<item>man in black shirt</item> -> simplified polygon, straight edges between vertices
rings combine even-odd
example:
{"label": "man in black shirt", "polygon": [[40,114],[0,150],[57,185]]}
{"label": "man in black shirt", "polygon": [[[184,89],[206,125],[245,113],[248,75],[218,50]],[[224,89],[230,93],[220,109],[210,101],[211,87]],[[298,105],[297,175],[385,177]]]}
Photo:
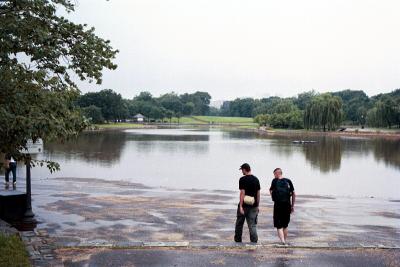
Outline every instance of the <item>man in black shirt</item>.
{"label": "man in black shirt", "polygon": [[271,196],[274,203],[274,208],[273,217],[274,225],[277,229],[278,235],[283,245],[287,245],[286,244],[288,233],[288,227],[290,220],[290,215],[294,210],[295,199],[296,195],[294,191],[294,186],[290,179],[284,178],[282,176],[282,171],[280,168],[276,168],[273,173],[275,178],[273,180],[271,184],[270,191]]}
{"label": "man in black shirt", "polygon": [[237,217],[235,229],[235,236],[234,238],[235,242],[242,242],[242,234],[244,222],[246,220],[248,225],[250,236],[250,241],[256,243],[258,240],[256,225],[257,225],[258,208],[260,200],[260,184],[258,178],[252,175],[250,165],[246,163],[243,163],[240,168],[244,176],[240,178],[239,183],[240,197],[240,201],[238,205],[237,213]]}

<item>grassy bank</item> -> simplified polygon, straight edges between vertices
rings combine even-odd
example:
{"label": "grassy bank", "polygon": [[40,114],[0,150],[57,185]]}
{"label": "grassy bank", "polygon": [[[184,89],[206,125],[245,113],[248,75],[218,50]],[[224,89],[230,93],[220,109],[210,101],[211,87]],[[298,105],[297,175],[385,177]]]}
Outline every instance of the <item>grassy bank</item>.
{"label": "grassy bank", "polygon": [[26,266],[31,266],[29,260],[28,254],[23,243],[17,235],[6,236],[0,233],[0,267],[19,266],[23,267]]}
{"label": "grassy bank", "polygon": [[93,125],[97,128],[102,129],[107,129],[124,128],[143,128],[143,124],[133,123],[125,123],[122,122],[118,123],[113,123],[97,124]]}
{"label": "grassy bank", "polygon": [[[179,118],[174,117],[170,120],[163,120],[165,124],[171,123],[175,124],[186,125],[227,125],[236,126],[240,128],[257,128],[257,124],[253,122],[253,118],[235,117],[208,116],[187,116]],[[102,129],[107,129],[130,128],[146,128],[151,127],[154,125],[158,125],[162,122],[141,124],[139,123],[125,123],[121,122],[118,123],[94,124],[95,128]]]}
{"label": "grassy bank", "polygon": [[193,116],[193,118],[197,120],[202,121],[209,123],[213,123],[218,124],[218,123],[227,124],[254,124],[253,119],[254,118],[240,117],[230,117],[212,116]]}

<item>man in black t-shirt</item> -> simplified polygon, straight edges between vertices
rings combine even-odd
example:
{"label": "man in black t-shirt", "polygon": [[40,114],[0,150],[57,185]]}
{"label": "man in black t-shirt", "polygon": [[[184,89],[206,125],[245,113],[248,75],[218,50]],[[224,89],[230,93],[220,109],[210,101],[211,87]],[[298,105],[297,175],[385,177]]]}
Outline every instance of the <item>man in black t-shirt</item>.
{"label": "man in black t-shirt", "polygon": [[240,168],[244,176],[240,178],[239,182],[240,198],[237,211],[237,217],[235,229],[235,236],[234,238],[235,242],[242,242],[242,234],[244,222],[246,220],[248,225],[250,236],[250,241],[256,243],[258,240],[256,225],[257,225],[258,208],[260,200],[260,184],[258,178],[252,175],[250,165],[246,163],[243,163]]}
{"label": "man in black t-shirt", "polygon": [[288,227],[290,220],[290,214],[294,211],[294,207],[296,195],[294,191],[294,186],[290,179],[284,178],[282,176],[282,171],[280,168],[276,168],[273,172],[275,177],[271,183],[270,192],[274,205],[273,217],[274,225],[277,229],[278,235],[283,245],[287,245],[286,244],[288,233]]}

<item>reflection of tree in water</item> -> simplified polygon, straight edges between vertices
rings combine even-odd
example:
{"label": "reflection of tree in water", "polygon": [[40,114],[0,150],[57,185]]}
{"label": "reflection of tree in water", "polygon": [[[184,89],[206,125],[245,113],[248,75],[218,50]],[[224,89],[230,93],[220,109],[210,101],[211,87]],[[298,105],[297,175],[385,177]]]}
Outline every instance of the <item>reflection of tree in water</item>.
{"label": "reflection of tree in water", "polygon": [[189,141],[187,142],[196,141],[209,141],[209,135],[192,135],[188,134],[182,135],[172,135],[152,134],[132,134],[128,135],[126,140],[129,141]]}
{"label": "reflection of tree in water", "polygon": [[142,153],[149,153],[155,151],[155,150],[163,152],[170,152],[199,153],[197,154],[207,153],[209,150],[209,142],[210,138],[208,134],[202,135],[192,135],[188,134],[182,135],[159,135],[157,134],[141,135],[129,135],[126,140],[133,141],[135,147],[135,151]]}
{"label": "reflection of tree in water", "polygon": [[318,168],[322,172],[326,172],[335,171],[340,169],[342,153],[342,144],[340,138],[326,137],[321,137],[317,143],[313,144],[303,144],[303,151],[305,155],[306,160],[310,162],[312,166]]}
{"label": "reflection of tree in water", "polygon": [[373,140],[373,148],[374,156],[377,161],[383,161],[386,163],[385,164],[393,166],[397,168],[400,168],[400,141],[398,140],[377,139],[379,138]]}
{"label": "reflection of tree in water", "polygon": [[57,157],[60,153],[65,160],[78,159],[91,162],[98,161],[107,164],[111,164],[119,161],[126,139],[126,133],[122,131],[103,131],[99,132],[84,132],[75,139],[62,143],[49,143],[45,145],[46,154]]}

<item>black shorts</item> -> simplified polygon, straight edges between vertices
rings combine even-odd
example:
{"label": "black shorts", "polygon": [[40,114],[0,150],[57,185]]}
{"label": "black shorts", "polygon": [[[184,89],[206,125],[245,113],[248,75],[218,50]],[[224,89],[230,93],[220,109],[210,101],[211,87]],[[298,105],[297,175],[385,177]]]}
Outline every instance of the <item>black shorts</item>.
{"label": "black shorts", "polygon": [[287,228],[289,224],[290,220],[291,209],[291,205],[290,202],[286,202],[288,203],[274,203],[274,210],[273,215],[274,227],[278,228],[279,229],[283,228]]}

